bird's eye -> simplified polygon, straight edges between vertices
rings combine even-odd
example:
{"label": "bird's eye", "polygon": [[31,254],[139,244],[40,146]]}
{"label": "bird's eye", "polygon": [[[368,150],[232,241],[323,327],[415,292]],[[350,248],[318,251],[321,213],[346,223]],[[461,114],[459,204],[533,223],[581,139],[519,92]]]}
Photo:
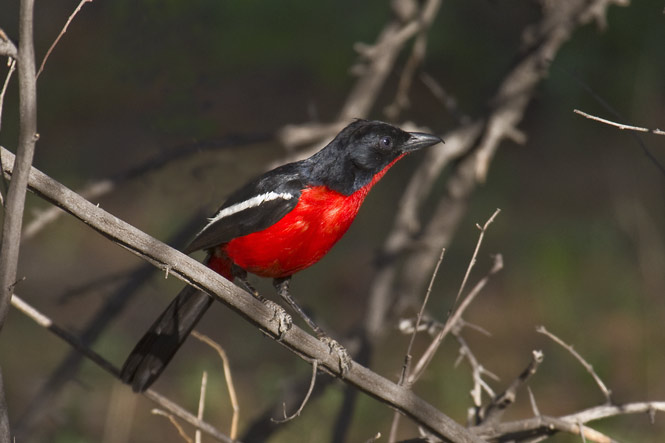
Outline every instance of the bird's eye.
{"label": "bird's eye", "polygon": [[390,136],[385,136],[380,139],[380,147],[384,149],[389,149],[393,146],[393,142]]}

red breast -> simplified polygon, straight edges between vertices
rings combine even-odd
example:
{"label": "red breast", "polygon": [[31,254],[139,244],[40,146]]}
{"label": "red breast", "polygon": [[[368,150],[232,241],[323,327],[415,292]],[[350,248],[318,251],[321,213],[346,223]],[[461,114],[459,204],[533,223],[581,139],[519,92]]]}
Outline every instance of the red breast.
{"label": "red breast", "polygon": [[383,176],[392,165],[400,159],[403,155],[395,159],[376,175],[369,183],[352,194],[347,196],[323,186],[308,187],[303,190],[296,207],[277,222],[264,230],[234,239],[218,247],[208,263],[210,267],[232,281],[231,261],[246,271],[263,277],[280,278],[289,276],[312,265],[321,259],[346,232],[355,218],[368,192]]}

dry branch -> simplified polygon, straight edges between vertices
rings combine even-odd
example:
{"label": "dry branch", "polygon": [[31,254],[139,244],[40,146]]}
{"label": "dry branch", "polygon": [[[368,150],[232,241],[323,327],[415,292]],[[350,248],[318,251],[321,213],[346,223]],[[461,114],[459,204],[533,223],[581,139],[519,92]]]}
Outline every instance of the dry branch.
{"label": "dry branch", "polygon": [[[21,230],[29,175],[37,139],[37,101],[33,31],[34,0],[22,0],[20,4],[19,19],[19,31],[20,41],[17,53],[19,90],[19,136],[16,160],[16,173],[11,180],[4,205],[4,217],[0,242],[0,332],[4,326],[17,277]],[[9,443],[11,439],[10,427],[1,370],[0,373],[0,442]]]}
{"label": "dry branch", "polygon": [[220,345],[209,337],[194,330],[190,333],[196,338],[209,346],[216,351],[222,361],[224,376],[226,383],[230,401],[233,412],[231,424],[230,435],[231,439],[236,439],[238,431],[239,409],[239,404],[236,393],[231,374],[229,359],[227,357],[226,353]]}
{"label": "dry branch", "polygon": [[665,135],[665,131],[658,129],[650,129],[645,127],[641,127],[637,126],[624,124],[616,122],[603,118],[581,111],[577,109],[574,109],[573,112],[582,116],[588,119],[596,121],[612,126],[616,127],[622,130],[629,130],[639,132],[650,132],[657,135]]}
{"label": "dry branch", "polygon": [[0,27],[0,56],[6,56],[15,59],[17,58],[18,50],[14,43],[10,40],[4,31]]}
{"label": "dry branch", "polygon": [[637,402],[620,405],[604,405],[587,409],[576,413],[560,417],[540,416],[527,419],[480,426],[473,428],[482,438],[493,441],[499,440],[504,441],[539,437],[553,434],[557,432],[564,432],[580,436],[580,429],[584,430],[586,439],[597,441],[593,435],[594,431],[587,427],[580,427],[580,424],[586,424],[592,421],[624,415],[645,414],[652,414],[656,411],[665,412],[665,402]]}
{"label": "dry branch", "polygon": [[[29,183],[30,189],[43,198],[59,206],[114,242],[161,269],[168,269],[170,274],[214,296],[261,330],[265,334],[275,339],[282,335],[273,321],[274,313],[268,306],[234,285],[201,263],[171,248],[103,210],[39,171],[32,167]],[[408,390],[395,384],[355,362],[344,376],[344,381],[383,402],[399,410],[430,431],[444,438],[455,441],[479,441],[460,425]],[[302,358],[318,360],[320,367],[330,373],[339,375],[338,359],[329,353],[328,346],[295,326],[278,341]],[[11,174],[15,157],[8,151],[2,148],[1,155],[4,173]]]}
{"label": "dry branch", "polygon": [[[467,201],[477,184],[485,178],[491,161],[501,141],[505,139],[519,140],[523,138],[517,128],[540,81],[547,75],[550,64],[562,46],[577,28],[604,15],[610,5],[622,2],[609,0],[571,0],[552,8],[544,8],[542,19],[523,32],[523,48],[512,68],[498,87],[487,113],[443,135],[446,144],[427,152],[421,166],[414,174],[400,202],[400,212],[395,219],[392,230],[384,244],[381,254],[383,259],[372,285],[369,311],[373,313],[367,329],[373,340],[380,336],[390,306],[395,305],[397,313],[418,303],[412,297],[425,286],[440,250],[448,245],[466,210]],[[463,156],[462,160],[457,164],[448,181],[445,193],[436,206],[430,219],[422,222],[418,213],[422,204],[428,197],[436,179],[451,160]],[[415,250],[399,270],[392,258],[412,248]]]}
{"label": "dry branch", "polygon": [[[119,378],[120,371],[103,357],[94,351],[74,335],[53,322],[50,318],[43,314],[14,294],[12,298],[12,305],[40,326],[48,330],[66,342],[73,348],[104,370],[116,378]],[[184,420],[222,442],[229,442],[232,440],[207,423],[200,420],[195,416],[153,390],[147,390],[144,395],[159,405],[171,414]]]}
{"label": "dry branch", "polygon": [[566,343],[558,337],[550,332],[543,326],[536,327],[537,332],[545,335],[564,348],[581,364],[592,377],[605,397],[608,404],[612,404],[611,391],[606,386],[602,380],[595,371],[592,365],[585,360],[574,348],[573,346]]}
{"label": "dry branch", "polygon": [[75,17],[81,10],[85,3],[91,2],[94,0],[81,0],[78,5],[69,17],[59,34],[54,41],[47,51],[37,72],[37,79],[43,71],[45,64],[55,47],[66,32],[69,26]]}

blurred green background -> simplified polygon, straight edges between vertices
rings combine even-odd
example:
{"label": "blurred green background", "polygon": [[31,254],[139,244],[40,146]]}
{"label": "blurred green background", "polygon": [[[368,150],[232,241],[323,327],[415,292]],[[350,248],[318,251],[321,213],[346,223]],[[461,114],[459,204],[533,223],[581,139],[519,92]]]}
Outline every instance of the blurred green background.
{"label": "blurred green background", "polygon": [[[522,145],[503,142],[485,183],[475,191],[468,212],[444,259],[429,309],[441,318],[456,294],[479,233],[474,223],[483,223],[497,207],[503,210],[487,234],[472,281],[488,271],[491,253],[503,253],[505,266],[470,309],[465,319],[492,332],[491,338],[469,330],[465,335],[482,365],[502,378],[492,386],[499,392],[528,364],[532,349],[543,349],[546,359],[530,384],[541,412],[560,416],[604,401],[590,377],[568,353],[534,331],[542,323],[586,357],[613,392],[616,402],[665,400],[665,177],[644,154],[632,135],[576,116],[573,109],[611,117],[588,90],[588,86],[633,124],[662,129],[665,115],[665,18],[661,1],[635,1],[627,7],[610,7],[605,30],[591,24],[578,30],[557,56],[520,126],[529,139]],[[269,134],[287,124],[334,120],[354,80],[350,72],[356,42],[372,43],[391,14],[386,0],[318,2],[100,0],[84,6],[51,56],[39,81],[39,137],[35,166],[73,189],[124,171],[174,146],[237,134]],[[94,312],[142,262],[66,215],[23,245],[16,292],[71,331],[81,332]],[[541,17],[536,1],[445,1],[430,31],[424,70],[456,97],[461,113],[480,115],[518,53],[522,28]],[[130,181],[97,201],[103,208],[161,240],[171,239],[195,214],[212,212],[233,189],[287,153],[276,141],[198,154]],[[414,154],[392,170],[373,192],[350,232],[324,260],[296,277],[293,292],[334,335],[342,336],[361,320],[375,255],[389,229],[401,190],[420,157]],[[178,441],[177,434],[164,418],[149,414],[153,406],[88,362],[66,386],[24,440],[65,442]],[[213,306],[199,329],[219,341],[228,353],[239,394],[241,432],[265,407],[281,399],[282,389],[295,373],[307,377],[311,368],[268,339],[223,306]],[[0,356],[12,423],[18,423],[40,388],[70,348],[13,310],[0,339]],[[191,338],[154,387],[194,411],[201,369],[210,371],[207,420],[228,431],[231,413],[216,354]],[[181,285],[155,269],[150,280],[93,346],[117,366]],[[455,419],[465,421],[472,384],[467,364],[454,365],[458,347],[450,341],[415,390]],[[307,406],[301,417],[279,429],[272,441],[327,441],[343,396],[342,385],[336,385]],[[37,60],[41,59],[79,1],[37,2],[35,22]],[[415,81],[406,117],[442,135],[456,124],[422,83]],[[662,416],[651,426],[646,416],[631,416],[592,424],[621,441],[661,442],[665,431]],[[348,441],[364,441],[380,431],[386,440],[393,411],[361,395]],[[407,340],[394,332],[377,351],[373,369],[396,381]],[[17,80],[13,78],[5,101],[0,144],[14,151],[17,138]],[[16,42],[18,0],[0,3],[0,27]],[[385,119],[381,109],[392,100],[398,77],[391,77],[370,117]],[[665,165],[664,137],[640,135],[653,154]],[[532,413],[524,390],[507,418],[527,417]],[[26,221],[48,205],[34,196],[29,196]],[[415,435],[415,429],[404,420],[403,437]],[[580,441],[566,435],[552,441]],[[258,283],[267,294],[269,282]]]}

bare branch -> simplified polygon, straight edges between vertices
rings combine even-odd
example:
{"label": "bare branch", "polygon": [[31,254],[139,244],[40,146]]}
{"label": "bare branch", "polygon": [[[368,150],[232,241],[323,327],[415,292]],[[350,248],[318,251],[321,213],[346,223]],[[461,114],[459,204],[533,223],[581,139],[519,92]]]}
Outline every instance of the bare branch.
{"label": "bare branch", "polygon": [[[447,246],[466,210],[467,201],[477,184],[484,179],[494,154],[503,140],[519,138],[518,125],[540,81],[547,75],[551,61],[576,29],[604,13],[613,2],[607,0],[571,1],[546,10],[541,20],[523,32],[523,50],[501,83],[486,114],[443,136],[447,144],[427,152],[420,170],[415,172],[400,203],[400,212],[382,250],[382,256],[391,258],[407,250],[411,251],[399,272],[390,260],[377,271],[371,290],[371,297],[380,309],[371,309],[376,313],[371,324],[378,332],[389,306],[395,306],[396,312],[415,304],[414,296],[425,286],[441,248]],[[456,166],[447,182],[445,193],[433,210],[428,221],[422,222],[418,213],[419,206],[428,197],[436,178],[451,159],[465,154]],[[417,185],[420,189],[414,195],[410,194]],[[397,303],[390,299],[400,297]]]}
{"label": "bare branch", "polygon": [[214,349],[222,360],[224,375],[226,382],[233,413],[231,424],[231,429],[229,434],[232,439],[236,439],[238,431],[239,411],[239,404],[232,377],[229,360],[223,348],[216,342],[209,337],[193,329],[191,335]]}
{"label": "bare branch", "polygon": [[561,417],[565,421],[587,423],[588,422],[622,415],[637,414],[647,414],[651,417],[657,412],[665,412],[665,401],[655,402],[636,402],[624,404],[612,405],[608,404],[594,407]]}
{"label": "bare branch", "polygon": [[16,60],[18,51],[15,45],[9,38],[4,31],[0,27],[0,56],[6,56]]}
{"label": "bare branch", "polygon": [[[85,325],[80,329],[79,338],[85,345],[92,346],[107,327],[125,308],[137,291],[150,281],[154,274],[154,269],[149,263],[144,263],[123,277],[116,274],[112,277],[117,281],[125,280],[125,282],[116,288],[114,292],[107,297],[96,313],[92,314]],[[84,358],[82,354],[72,349],[44,382],[32,398],[15,425],[15,434],[20,435],[29,435],[31,431],[39,426],[39,420],[52,409],[57,402],[53,402],[53,397],[57,395],[75,375],[82,363]],[[194,215],[189,222],[184,224],[169,240],[169,244],[180,245],[188,241],[193,233],[200,227],[200,217]],[[87,290],[89,287],[79,287],[78,291]],[[59,296],[60,301],[66,293]],[[63,213],[59,208],[55,208],[58,212]],[[99,279],[94,282],[100,284]]]}
{"label": "bare branch", "polygon": [[471,395],[476,409],[481,407],[482,402],[482,394],[484,390],[489,396],[494,397],[495,393],[488,383],[483,379],[483,375],[486,375],[495,380],[499,380],[498,376],[483,367],[479,362],[464,339],[458,331],[453,331],[453,334],[457,341],[460,347],[459,351],[460,355],[456,362],[456,366],[460,362],[462,358],[466,358],[472,369],[473,387],[471,391]]}
{"label": "bare branch", "polygon": [[[208,376],[206,371],[203,371],[202,376],[200,393],[198,409],[197,413],[197,417],[199,420],[203,420],[204,409],[205,407],[205,401],[207,386],[207,378]],[[195,443],[201,443],[201,432],[198,428],[195,433]],[[232,435],[231,437],[233,440],[234,438]]]}
{"label": "bare branch", "polygon": [[582,116],[588,119],[594,120],[611,126],[614,126],[622,130],[630,130],[640,132],[652,132],[661,135],[665,134],[665,132],[658,129],[654,130],[651,130],[647,128],[629,125],[619,123],[586,113],[577,109],[574,109],[573,112]]}
{"label": "bare branch", "polygon": [[33,33],[33,16],[34,0],[22,0],[20,8],[20,43],[18,53],[19,101],[20,126],[19,133],[19,141],[16,159],[16,173],[12,176],[5,204],[4,222],[0,244],[0,331],[3,327],[16,279],[20,237],[28,179],[34,153],[35,144],[38,137],[37,130],[37,103],[34,58]]}
{"label": "bare branch", "polygon": [[412,332],[405,356],[401,374],[398,384],[404,384],[409,372],[409,365],[412,358],[411,352],[415,339],[416,335],[420,328],[421,323],[428,300],[431,293],[434,282],[445,253],[445,247],[441,252],[439,259],[432,274],[432,277],[420,310],[417,316],[415,325]]}
{"label": "bare branch", "polygon": [[[439,347],[448,333],[456,326],[462,315],[471,303],[489,281],[490,276],[500,271],[503,267],[503,260],[501,254],[494,255],[494,262],[492,267],[488,274],[476,284],[476,285],[462,301],[445,322],[444,326],[430,344],[418,362],[412,374],[409,378],[409,384],[420,378],[431,361]],[[488,222],[498,213],[495,212]],[[473,260],[475,259],[475,254]]]}
{"label": "bare branch", "polygon": [[[10,80],[12,75],[15,70],[16,64],[16,59],[12,59],[8,60],[9,68],[7,75],[3,84],[2,90],[0,92],[0,131],[2,127],[2,117],[4,105],[4,99],[7,89]],[[4,203],[1,200],[0,203]]]}
{"label": "bare branch", "polygon": [[[574,74],[569,72],[566,70],[561,70],[568,75],[581,85],[602,107],[608,111],[618,120],[625,120],[621,114],[616,110],[605,100],[590,87],[587,83],[583,81]],[[649,160],[653,163],[662,174],[665,175],[665,167],[653,153],[639,135],[634,132],[630,132],[631,136],[633,137]],[[659,129],[653,131],[659,136],[663,131]]]}
{"label": "bare branch", "polygon": [[427,44],[426,30],[422,29],[416,37],[411,53],[403,69],[400,77],[396,94],[393,102],[383,110],[389,120],[393,121],[397,120],[401,111],[409,107],[410,103],[409,98],[409,91],[413,82],[416,70],[423,60],[425,55]]}
{"label": "bare branch", "polygon": [[398,55],[406,42],[420,31],[427,28],[436,15],[440,7],[441,0],[428,0],[422,8],[420,14],[407,24],[403,25],[397,21],[387,24],[374,46],[356,45],[357,49],[365,59],[371,62],[367,65],[355,68],[356,72],[362,69],[362,76],[356,83],[340,113],[338,120],[347,120],[367,115],[387,77]]}
{"label": "bare branch", "polygon": [[151,412],[156,415],[160,415],[166,417],[175,428],[180,436],[185,442],[190,443],[194,443],[194,440],[188,436],[182,427],[173,415],[160,409],[153,409]]}
{"label": "bare branch", "polygon": [[486,231],[489,225],[493,222],[496,217],[500,212],[500,209],[497,208],[490,218],[485,222],[484,226],[476,225],[480,232],[479,238],[478,238],[474,252],[468,266],[462,282],[459,289],[455,299],[454,304],[455,304],[459,301],[460,297],[464,290],[470,274],[473,267],[474,267],[477,260],[477,255],[483,240]]}
{"label": "bare branch", "polygon": [[[16,282],[20,245],[20,239],[28,181],[37,137],[37,100],[35,70],[33,31],[34,0],[22,0],[20,4],[19,17],[19,47],[17,53],[19,89],[19,136],[16,160],[16,174],[12,177],[4,203],[4,217],[0,242],[0,331],[4,326]],[[4,384],[0,370],[0,441],[9,443],[11,439],[7,405],[5,398]]]}
{"label": "bare branch", "polygon": [[574,349],[572,345],[567,344],[562,340],[550,332],[543,326],[536,327],[537,332],[545,335],[561,346],[577,359],[593,378],[605,397],[608,404],[612,404],[611,391],[606,386],[590,364]]}
{"label": "bare branch", "polygon": [[[46,329],[63,340],[94,363],[114,377],[119,378],[120,371],[103,357],[88,347],[72,334],[56,324],[48,317],[14,294],[11,301],[12,306],[24,314],[40,326]],[[196,417],[160,394],[153,390],[148,390],[143,394],[148,398],[155,402],[162,408],[172,414],[186,421],[204,432],[220,441],[230,443],[231,439],[209,424],[196,418]]]}
{"label": "bare branch", "polygon": [[[413,328],[405,356],[398,384],[403,386],[409,374],[410,364],[412,358],[412,350],[416,335],[419,331],[425,308],[429,299],[436,276],[445,254],[445,249],[441,249],[441,253],[434,270],[421,307],[417,315],[415,324]],[[389,436],[389,441],[395,441],[400,416],[398,412],[394,413]]]}
{"label": "bare branch", "polygon": [[537,417],[541,415],[531,388],[527,385],[528,395],[529,393],[530,405],[531,405],[533,414]]}
{"label": "bare branch", "polygon": [[[56,204],[129,251],[163,269],[168,267],[171,274],[220,300],[271,337],[304,359],[317,359],[321,368],[332,374],[340,374],[339,362],[325,344],[295,326],[285,335],[280,334],[271,309],[253,296],[233,284],[201,263],[160,242],[82,198],[56,181],[33,168],[30,175],[30,189],[42,197]],[[357,387],[364,392],[401,411],[432,432],[450,440],[467,441],[479,441],[476,437],[468,432],[464,428],[410,391],[382,377],[359,364],[354,363],[344,375],[344,381]],[[11,174],[15,157],[8,151],[1,149],[2,163],[5,173]]]}
{"label": "bare branch", "polygon": [[297,410],[291,415],[287,417],[286,410],[286,406],[284,402],[283,407],[283,411],[284,419],[271,419],[272,422],[277,423],[284,423],[294,419],[299,416],[302,411],[307,403],[314,389],[316,379],[317,375],[318,365],[318,361],[314,360],[312,363],[312,373],[309,388],[301,404]]}
{"label": "bare branch", "polygon": [[[559,432],[564,432],[579,436],[583,431],[586,439],[595,442],[613,442],[614,440],[590,428],[587,424],[591,421],[624,415],[643,414],[650,414],[654,411],[665,412],[665,402],[637,402],[620,405],[603,405],[587,409],[574,414],[560,417],[540,416],[527,419],[479,426],[471,428],[483,438],[489,440],[510,441],[549,435]],[[585,425],[582,429],[579,424]]]}
{"label": "bare branch", "polygon": [[44,68],[46,62],[51,53],[62,37],[66,33],[68,28],[70,24],[78,13],[82,8],[85,3],[91,2],[94,0],[81,0],[80,2],[74,11],[69,17],[61,31],[55,40],[49,48],[42,62],[36,75],[38,79]]}
{"label": "bare branch", "polygon": [[[497,422],[508,407],[514,403],[516,399],[518,389],[522,387],[536,372],[544,358],[543,352],[534,350],[532,353],[532,358],[529,364],[524,370],[511,384],[504,392],[494,397],[492,401],[479,410],[477,416],[478,420],[478,424],[485,422]],[[536,404],[532,402],[532,407]]]}

